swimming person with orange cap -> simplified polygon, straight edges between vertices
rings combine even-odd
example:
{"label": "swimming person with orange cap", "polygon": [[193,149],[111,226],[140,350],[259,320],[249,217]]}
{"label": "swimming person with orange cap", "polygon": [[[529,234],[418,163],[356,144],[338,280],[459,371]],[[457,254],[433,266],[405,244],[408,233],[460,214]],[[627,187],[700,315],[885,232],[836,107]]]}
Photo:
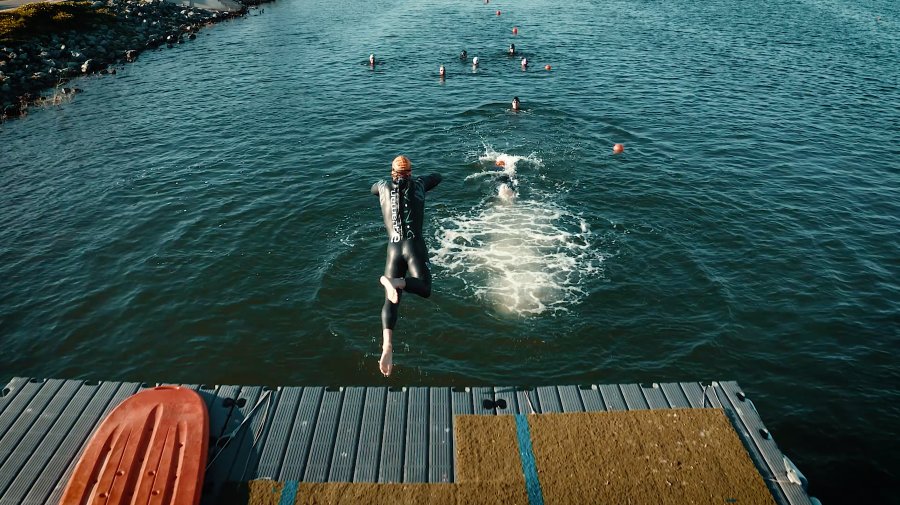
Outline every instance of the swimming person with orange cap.
{"label": "swimming person with orange cap", "polygon": [[437,173],[421,177],[412,177],[411,161],[405,156],[401,155],[392,160],[391,181],[379,181],[372,186],[371,193],[378,196],[388,237],[387,254],[384,275],[379,278],[385,290],[385,301],[381,312],[383,333],[382,355],[379,361],[380,371],[388,377],[392,370],[392,342],[393,330],[396,325],[401,294],[404,290],[427,299],[431,293],[431,276],[428,266],[428,254],[422,230],[423,226],[425,193],[439,184],[443,178]]}

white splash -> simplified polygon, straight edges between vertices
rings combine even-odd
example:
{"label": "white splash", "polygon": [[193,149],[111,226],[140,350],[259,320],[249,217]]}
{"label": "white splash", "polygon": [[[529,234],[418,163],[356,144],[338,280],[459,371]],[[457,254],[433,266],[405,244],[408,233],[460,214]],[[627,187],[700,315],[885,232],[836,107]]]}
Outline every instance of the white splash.
{"label": "white splash", "polygon": [[540,168],[542,162],[533,156],[523,157],[494,152],[489,149],[478,160],[492,168],[497,160],[504,160],[502,170],[488,170],[469,176],[505,175],[509,180],[499,185],[496,199],[490,199],[463,215],[447,217],[439,221],[435,237],[438,245],[431,251],[431,262],[451,275],[462,279],[469,290],[501,312],[519,316],[537,315],[546,312],[564,312],[587,296],[584,285],[599,274],[603,256],[592,242],[594,238],[585,219],[552,202],[552,195],[544,199],[521,199],[515,189],[517,166],[523,159]]}
{"label": "white splash", "polygon": [[467,176],[466,180],[484,177],[493,177],[504,176],[508,178],[513,189],[518,184],[517,169],[519,163],[524,161],[528,165],[540,169],[543,165],[542,160],[535,155],[523,156],[512,155],[495,151],[492,147],[485,145],[485,152],[478,159],[483,170]]}

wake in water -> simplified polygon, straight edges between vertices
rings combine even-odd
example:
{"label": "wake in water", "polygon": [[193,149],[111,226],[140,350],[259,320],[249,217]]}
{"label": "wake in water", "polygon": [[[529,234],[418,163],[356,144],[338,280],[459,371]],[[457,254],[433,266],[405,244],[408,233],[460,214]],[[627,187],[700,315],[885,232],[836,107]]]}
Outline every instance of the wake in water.
{"label": "wake in water", "polygon": [[[469,290],[501,312],[522,316],[564,312],[586,297],[585,283],[599,273],[603,255],[591,244],[593,237],[584,219],[552,202],[552,198],[519,199],[517,167],[523,161],[522,167],[541,168],[541,161],[533,156],[523,157],[494,152],[488,147],[480,160],[487,167],[484,171],[470,175],[467,179],[492,176],[502,181],[497,188],[497,198],[475,208],[469,213],[440,220],[436,238],[439,244],[432,252],[432,263],[463,280]],[[503,160],[502,167],[495,163]]]}

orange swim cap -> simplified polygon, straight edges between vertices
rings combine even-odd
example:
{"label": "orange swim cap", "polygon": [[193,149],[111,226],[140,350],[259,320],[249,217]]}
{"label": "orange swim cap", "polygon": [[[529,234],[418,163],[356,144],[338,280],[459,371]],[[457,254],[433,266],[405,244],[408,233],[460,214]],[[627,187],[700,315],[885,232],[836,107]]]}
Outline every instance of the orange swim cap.
{"label": "orange swim cap", "polygon": [[399,155],[393,160],[392,165],[392,178],[407,177],[411,174],[411,164],[410,159],[403,155]]}

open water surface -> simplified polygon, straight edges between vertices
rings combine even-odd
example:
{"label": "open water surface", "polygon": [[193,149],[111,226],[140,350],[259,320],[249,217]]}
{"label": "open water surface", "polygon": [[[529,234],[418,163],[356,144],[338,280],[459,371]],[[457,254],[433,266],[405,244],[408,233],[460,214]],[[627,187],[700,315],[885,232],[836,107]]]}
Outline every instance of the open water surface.
{"label": "open water surface", "polygon": [[[739,380],[782,448],[809,477],[812,493],[828,503],[860,503],[858,489],[875,493],[872,502],[897,503],[900,444],[900,233],[900,3],[889,0],[636,1],[375,0],[371,1],[280,0],[239,20],[207,28],[197,39],[171,50],[146,53],[115,76],[84,78],[74,101],[0,125],[0,379],[24,376],[208,383],[294,385],[412,385],[543,384]],[[395,375],[386,380],[377,372],[385,233],[371,183],[388,176],[390,160],[406,153],[419,173],[440,172],[445,181],[428,195],[426,227],[435,285],[431,300],[405,296],[395,339]],[[532,64],[526,72],[503,53],[512,41]],[[463,48],[482,62],[477,72],[456,57]],[[526,110],[510,112],[511,97],[519,95]],[[371,52],[380,62],[373,70],[364,63]],[[616,141],[625,144],[625,154],[611,155]],[[448,69],[444,83],[436,75],[441,63]],[[504,184],[516,197],[499,198]]]}

